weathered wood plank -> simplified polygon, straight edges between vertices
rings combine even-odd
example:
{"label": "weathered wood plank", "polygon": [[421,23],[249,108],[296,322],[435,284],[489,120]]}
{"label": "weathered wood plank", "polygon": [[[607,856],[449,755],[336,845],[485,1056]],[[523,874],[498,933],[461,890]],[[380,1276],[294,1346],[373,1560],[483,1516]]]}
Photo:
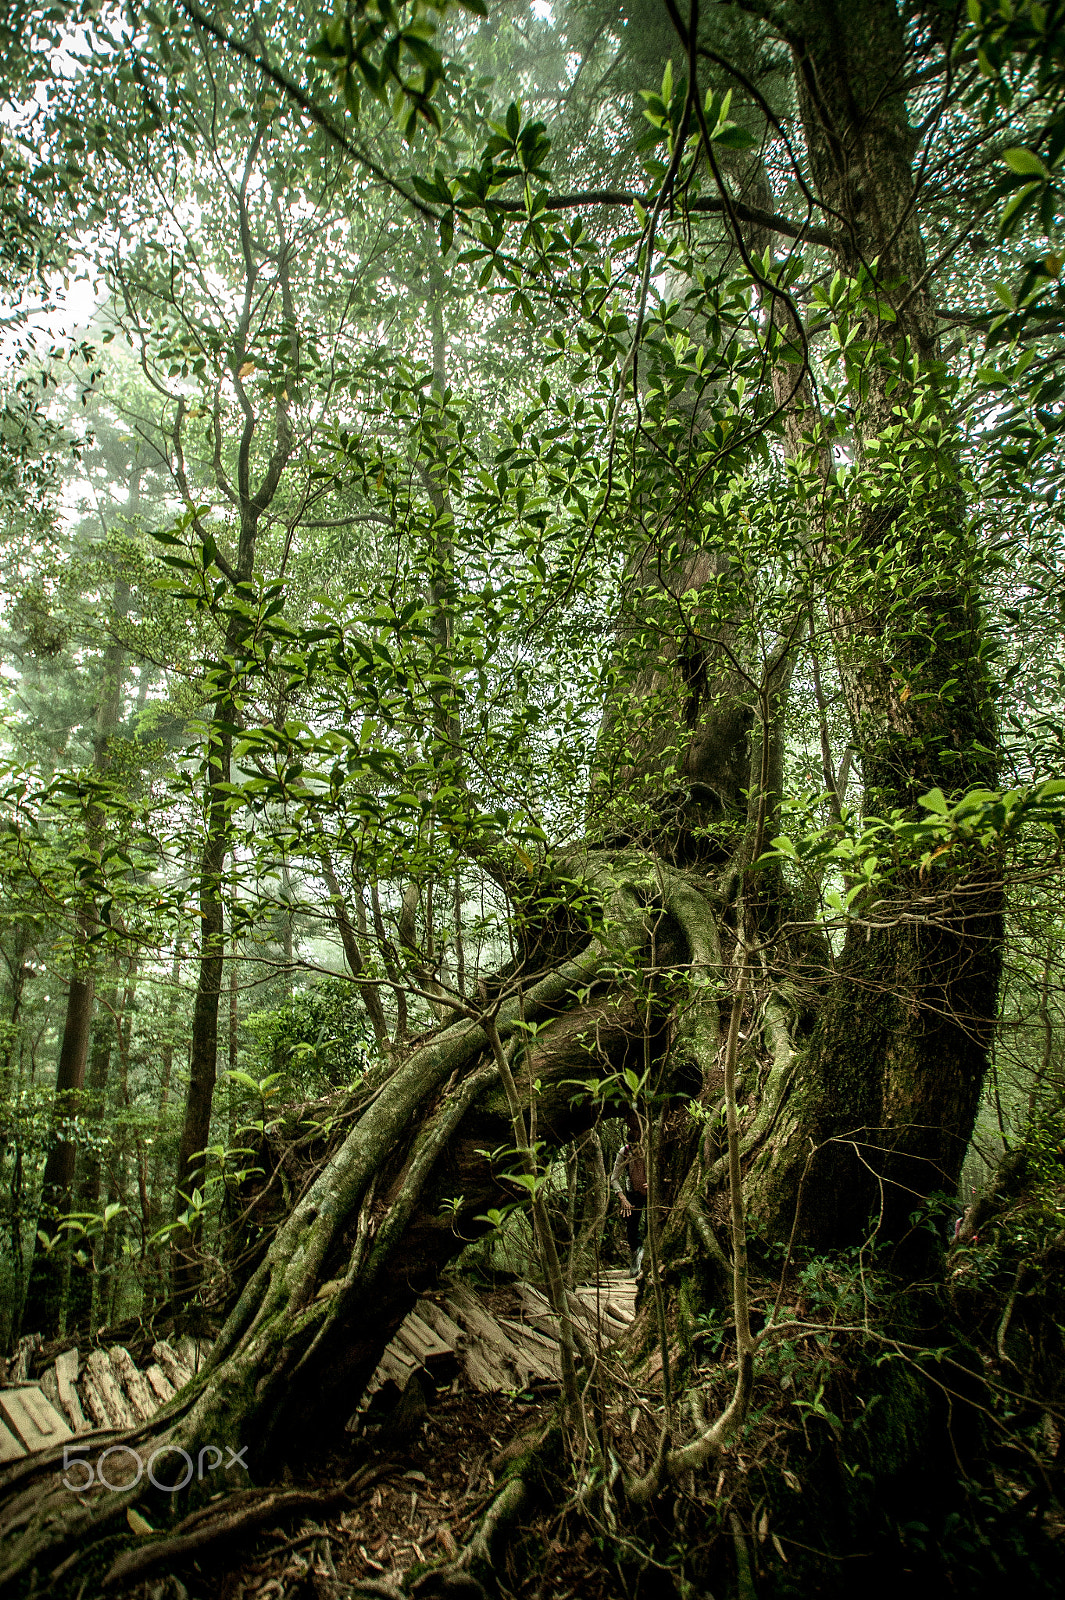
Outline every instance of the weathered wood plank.
{"label": "weathered wood plank", "polygon": [[467,1354],[475,1350],[481,1364],[494,1373],[495,1381],[494,1386],[504,1390],[525,1385],[527,1368],[509,1338],[470,1292],[457,1286],[445,1304],[449,1313],[466,1326],[472,1336]]}
{"label": "weathered wood plank", "polygon": [[55,1365],[55,1374],[61,1407],[75,1433],[86,1431],[91,1425],[82,1408],[76,1386],[79,1367],[79,1352],[75,1347],[57,1357]]}
{"label": "weathered wood plank", "polygon": [[27,1452],[26,1448],[9,1428],[0,1420],[0,1465],[26,1456]]}
{"label": "weathered wood plank", "polygon": [[113,1372],[138,1422],[148,1421],[158,1408],[158,1402],[143,1376],[136,1366],[127,1350],[122,1347],[114,1347],[107,1352]]}
{"label": "weathered wood plank", "polygon": [[95,1350],[89,1356],[86,1363],[86,1372],[92,1382],[110,1417],[112,1425],[123,1428],[131,1428],[136,1420],[132,1409],[115,1378],[107,1351]]}
{"label": "weathered wood plank", "polygon": [[[521,1282],[517,1287],[530,1322],[541,1332],[558,1337],[557,1320],[548,1300],[531,1285]],[[598,1335],[594,1317],[573,1293],[567,1293],[567,1301],[572,1319],[584,1337],[594,1341]]]}
{"label": "weathered wood plank", "polygon": [[418,1315],[417,1311],[411,1311],[398,1331],[398,1336],[407,1347],[423,1362],[432,1358],[453,1355],[453,1348],[441,1339],[434,1329]]}
{"label": "weathered wood plank", "polygon": [[30,1358],[43,1342],[43,1335],[38,1332],[25,1335],[19,1340],[14,1354],[9,1364],[7,1377],[10,1383],[28,1382]]}
{"label": "weathered wood plank", "polygon": [[594,1288],[590,1289],[578,1288],[571,1298],[571,1306],[574,1300],[588,1312],[593,1321],[598,1320],[605,1337],[618,1338],[626,1331],[629,1320],[614,1311],[605,1296],[601,1294],[597,1300]]}
{"label": "weathered wood plank", "polygon": [[0,1391],[0,1413],[3,1421],[29,1454],[47,1448],[72,1437],[72,1430],[38,1387],[29,1387]]}
{"label": "weathered wood plank", "polygon": [[156,1361],[161,1367],[176,1391],[184,1387],[192,1379],[192,1372],[166,1341],[159,1341],[152,1345],[152,1353]]}
{"label": "weathered wood plank", "polygon": [[470,1338],[461,1325],[448,1315],[444,1309],[431,1300],[423,1300],[418,1302],[416,1309],[421,1317],[426,1321],[453,1352],[457,1353],[466,1348]]}
{"label": "weathered wood plank", "polygon": [[113,1423],[106,1406],[90,1374],[85,1370],[78,1381],[78,1391],[92,1427],[107,1429],[112,1427]]}
{"label": "weathered wood plank", "polygon": [[550,1303],[544,1295],[530,1284],[524,1281],[519,1281],[515,1287],[524,1305],[531,1311],[539,1315],[553,1315]]}
{"label": "weathered wood plank", "polygon": [[471,1341],[463,1353],[462,1359],[468,1379],[474,1388],[486,1393],[502,1392],[516,1387],[516,1375],[494,1359],[491,1353],[481,1344]]}
{"label": "weathered wood plank", "polygon": [[560,1371],[559,1341],[534,1329],[530,1324],[513,1319],[500,1317],[500,1322],[506,1329],[511,1329],[539,1354],[540,1358],[556,1371]]}
{"label": "weathered wood plank", "polygon": [[59,1413],[63,1415],[54,1365],[41,1374],[38,1385],[42,1393]]}
{"label": "weathered wood plank", "polygon": [[163,1404],[174,1396],[176,1391],[158,1363],[153,1363],[145,1369],[144,1376],[159,1404]]}
{"label": "weathered wood plank", "polygon": [[417,1368],[417,1364],[409,1358],[405,1352],[395,1349],[391,1343],[384,1352],[378,1364],[377,1372],[391,1378],[401,1390],[405,1389],[408,1380]]}
{"label": "weathered wood plank", "polygon": [[557,1347],[530,1329],[523,1328],[521,1324],[500,1318],[501,1324],[519,1358],[525,1365],[528,1376],[554,1381],[561,1373],[561,1363]]}

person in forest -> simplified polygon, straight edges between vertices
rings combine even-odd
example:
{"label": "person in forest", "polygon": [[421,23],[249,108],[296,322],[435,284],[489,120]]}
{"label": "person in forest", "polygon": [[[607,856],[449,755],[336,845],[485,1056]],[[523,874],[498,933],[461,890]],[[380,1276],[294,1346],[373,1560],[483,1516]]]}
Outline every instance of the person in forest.
{"label": "person in forest", "polygon": [[647,1174],[646,1163],[638,1128],[629,1128],[630,1140],[622,1146],[612,1168],[610,1182],[619,1197],[622,1212],[625,1218],[626,1236],[633,1276],[639,1277],[642,1267],[643,1245],[643,1228],[647,1203]]}

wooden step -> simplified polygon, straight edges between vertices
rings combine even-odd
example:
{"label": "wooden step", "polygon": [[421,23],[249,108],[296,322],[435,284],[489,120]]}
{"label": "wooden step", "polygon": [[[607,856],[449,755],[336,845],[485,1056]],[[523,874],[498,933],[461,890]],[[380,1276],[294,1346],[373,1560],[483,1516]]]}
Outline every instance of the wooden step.
{"label": "wooden step", "polygon": [[15,1437],[28,1454],[63,1442],[73,1436],[73,1431],[37,1385],[0,1390],[0,1420]]}
{"label": "wooden step", "polygon": [[[133,1427],[137,1419],[132,1408],[116,1378],[107,1351],[97,1350],[91,1353],[86,1362],[83,1381],[90,1383],[110,1420],[110,1425],[125,1429]],[[86,1387],[85,1393],[88,1400],[89,1392]]]}
{"label": "wooden step", "polygon": [[146,1381],[153,1392],[159,1405],[164,1404],[177,1393],[159,1364],[153,1363],[145,1369],[144,1376]]}
{"label": "wooden step", "polygon": [[76,1386],[79,1367],[79,1352],[75,1347],[57,1357],[54,1369],[58,1393],[61,1407],[75,1433],[86,1431],[91,1425],[82,1408]]}
{"label": "wooden step", "polygon": [[158,1341],[152,1347],[153,1356],[176,1391],[184,1387],[192,1379],[192,1371],[169,1344],[164,1341]]}
{"label": "wooden step", "polygon": [[107,1352],[116,1381],[120,1386],[137,1422],[147,1422],[158,1408],[158,1401],[142,1374],[137,1368],[127,1350],[122,1347],[114,1347]]}
{"label": "wooden step", "polygon": [[25,1447],[4,1422],[0,1421],[0,1465],[23,1457],[28,1453]]}

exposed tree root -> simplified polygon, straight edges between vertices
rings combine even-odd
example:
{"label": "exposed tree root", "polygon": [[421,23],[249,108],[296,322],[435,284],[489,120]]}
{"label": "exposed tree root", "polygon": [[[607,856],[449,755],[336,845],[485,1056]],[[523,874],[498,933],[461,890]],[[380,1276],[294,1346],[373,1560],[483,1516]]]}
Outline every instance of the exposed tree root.
{"label": "exposed tree root", "polygon": [[158,1569],[173,1570],[219,1543],[254,1531],[268,1522],[278,1522],[310,1512],[322,1513],[352,1500],[383,1477],[398,1469],[393,1462],[374,1463],[361,1469],[336,1490],[327,1493],[251,1489],[191,1514],[170,1534],[150,1544],[124,1552],[114,1562],[103,1580],[104,1590],[115,1590]]}

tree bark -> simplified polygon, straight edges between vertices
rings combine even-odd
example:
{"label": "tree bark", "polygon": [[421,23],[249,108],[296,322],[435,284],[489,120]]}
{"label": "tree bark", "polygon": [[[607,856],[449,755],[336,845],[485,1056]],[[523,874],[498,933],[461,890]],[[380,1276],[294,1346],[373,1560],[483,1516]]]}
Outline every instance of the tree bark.
{"label": "tree bark", "polygon": [[[116,983],[97,1009],[87,1076],[90,1098],[85,1119],[99,1137],[106,1123],[105,1098],[107,1089],[116,1017],[119,1013],[119,990]],[[100,1319],[94,1315],[94,1303],[98,1297],[103,1239],[95,1237],[81,1246],[85,1256],[84,1264],[72,1260],[67,1328],[92,1330]],[[98,1215],[101,1208],[102,1161],[99,1152],[90,1142],[83,1150],[77,1187],[78,1210]]]}
{"label": "tree bark", "polygon": [[[59,1332],[69,1280],[69,1251],[57,1245],[56,1220],[71,1210],[77,1148],[75,1139],[57,1141],[49,1152],[42,1185],[42,1216],[39,1230],[52,1240],[52,1249],[34,1251],[23,1324],[50,1337]],[[84,908],[77,914],[75,954],[56,1081],[56,1116],[74,1116],[78,1108],[78,1095],[84,1083],[93,1013],[94,981],[90,944],[98,925],[94,908]],[[126,648],[113,639],[103,651],[94,740],[93,767],[98,780],[106,774],[113,758],[113,743],[120,727],[127,666]],[[115,619],[122,620],[129,614],[130,588],[127,578],[119,574],[114,581],[112,608]],[[98,806],[90,806],[86,843],[90,851],[99,849],[103,823]],[[140,506],[141,468],[132,467],[127,512],[134,515]]]}
{"label": "tree bark", "polygon": [[[65,1253],[59,1242],[58,1221],[71,1211],[77,1144],[71,1135],[54,1137],[45,1165],[42,1184],[40,1228],[52,1241],[50,1250],[39,1245],[34,1254],[22,1325],[49,1338],[60,1333],[66,1285]],[[61,1048],[56,1074],[54,1118],[57,1125],[77,1114],[79,1093],[84,1085],[94,994],[94,979],[90,968],[75,966],[70,979]],[[95,918],[90,910],[78,914],[78,962],[87,962],[86,947],[95,927]]]}
{"label": "tree bark", "polygon": [[[176,1172],[176,1211],[179,1218],[188,1213],[187,1224],[174,1232],[172,1250],[172,1286],[175,1305],[181,1307],[194,1297],[203,1274],[198,1252],[201,1223],[196,1194],[202,1199],[217,1067],[218,1016],[224,961],[224,924],[223,887],[228,849],[228,799],[222,786],[229,783],[232,737],[226,730],[212,730],[208,772],[209,807],[206,840],[199,871],[200,941],[199,969],[192,1021],[189,1076]],[[232,704],[222,704],[216,708],[216,721],[226,722],[232,715]]]}
{"label": "tree bark", "polygon": [[[994,784],[997,772],[995,715],[983,657],[975,546],[957,488],[955,427],[945,400],[937,398],[938,331],[912,163],[916,143],[906,106],[904,25],[893,0],[867,0],[847,6],[818,0],[783,8],[813,176],[820,197],[842,222],[839,266],[852,277],[867,272],[892,320],[864,311],[871,352],[855,429],[860,460],[872,478],[883,478],[883,498],[859,516],[865,572],[860,595],[837,600],[832,615],[840,671],[862,764],[865,815],[914,814],[920,796],[936,786],[949,796]],[[997,1005],[1002,933],[1002,890],[994,864],[977,853],[927,873],[903,872],[865,926],[852,925],[779,1143],[758,1166],[756,1207],[767,1231],[786,1236],[801,1194],[799,1238],[819,1247],[863,1238],[872,1216],[882,1237],[900,1240],[922,1195],[955,1186],[974,1123]],[[879,469],[878,445],[920,383],[927,385],[942,428],[926,490],[908,494],[904,476]],[[877,576],[879,557],[895,548],[901,564],[893,588]]]}

